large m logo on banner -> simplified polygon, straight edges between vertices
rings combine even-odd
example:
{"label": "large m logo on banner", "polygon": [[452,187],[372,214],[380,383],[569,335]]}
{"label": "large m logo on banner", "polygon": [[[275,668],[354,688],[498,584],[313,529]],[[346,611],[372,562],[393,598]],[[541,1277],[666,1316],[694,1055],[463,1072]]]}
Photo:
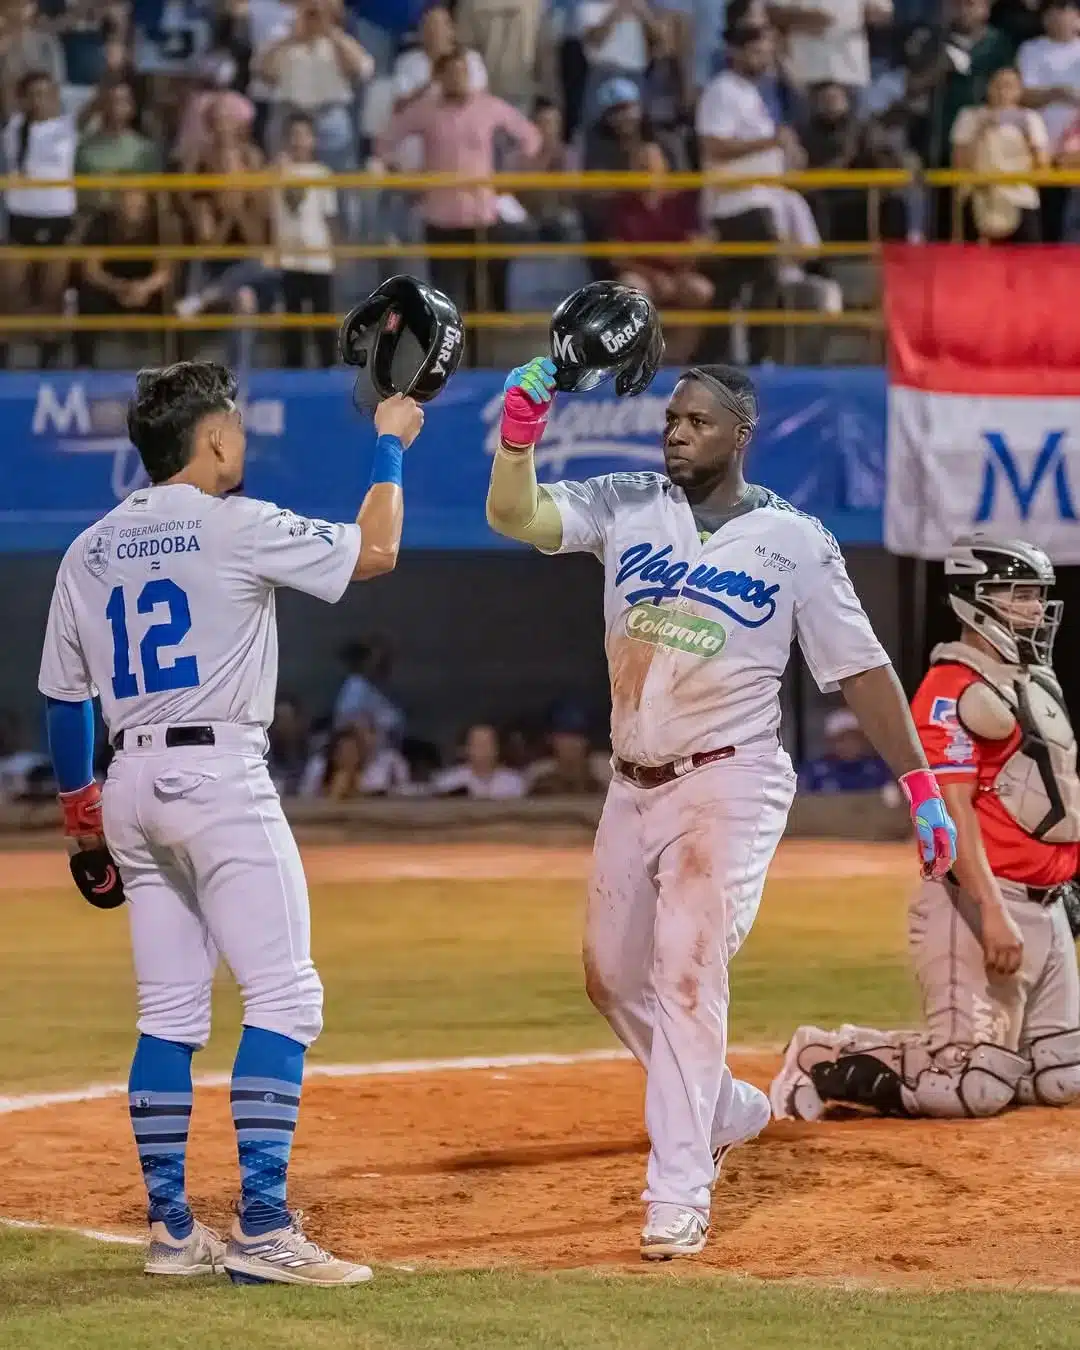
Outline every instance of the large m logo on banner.
{"label": "large m logo on banner", "polygon": [[999,432],[983,432],[988,451],[984,464],[980,496],[973,519],[976,524],[993,521],[999,479],[1004,478],[1011,490],[1022,520],[1028,520],[1037,495],[1044,479],[1052,474],[1058,520],[1077,521],[1077,515],[1071,492],[1063,448],[1066,432],[1062,430],[1055,430],[1047,433],[1035,458],[1029,475],[1026,480],[1003,434]]}

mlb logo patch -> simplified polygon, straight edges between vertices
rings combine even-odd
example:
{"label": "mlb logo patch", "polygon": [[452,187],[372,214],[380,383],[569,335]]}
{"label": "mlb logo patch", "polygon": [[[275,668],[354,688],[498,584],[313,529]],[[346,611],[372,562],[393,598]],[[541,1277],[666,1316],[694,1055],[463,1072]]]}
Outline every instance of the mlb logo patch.
{"label": "mlb logo patch", "polygon": [[956,699],[943,698],[935,698],[932,705],[929,718],[930,724],[954,730],[959,728]]}
{"label": "mlb logo patch", "polygon": [[391,334],[397,333],[401,325],[401,316],[400,312],[393,310],[389,310],[386,316],[384,324],[384,331]]}

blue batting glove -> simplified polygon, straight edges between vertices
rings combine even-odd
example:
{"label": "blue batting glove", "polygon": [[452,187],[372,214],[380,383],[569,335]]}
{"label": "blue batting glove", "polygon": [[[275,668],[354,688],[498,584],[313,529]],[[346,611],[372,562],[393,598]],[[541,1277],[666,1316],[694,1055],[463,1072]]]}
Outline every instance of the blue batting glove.
{"label": "blue batting glove", "polygon": [[955,862],[957,833],[956,827],[941,798],[930,798],[920,804],[911,815],[916,829],[925,874],[938,879],[945,875]]}
{"label": "blue batting glove", "polygon": [[504,385],[504,394],[514,388],[519,389],[535,404],[540,405],[550,403],[554,397],[556,372],[554,363],[547,357],[538,357],[511,371]]}

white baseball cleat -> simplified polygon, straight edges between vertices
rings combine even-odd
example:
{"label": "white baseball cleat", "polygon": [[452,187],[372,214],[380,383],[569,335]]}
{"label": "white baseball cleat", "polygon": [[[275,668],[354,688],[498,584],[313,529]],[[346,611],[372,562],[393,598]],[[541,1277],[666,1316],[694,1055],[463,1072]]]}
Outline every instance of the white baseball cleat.
{"label": "white baseball cleat", "polygon": [[225,1242],[216,1232],[196,1221],[190,1235],[183,1239],[173,1238],[164,1222],[155,1222],[150,1225],[150,1245],[144,1272],[151,1275],[190,1277],[224,1273]]}
{"label": "white baseball cleat", "polygon": [[640,1255],[645,1260],[666,1260],[700,1253],[706,1245],[709,1230],[707,1222],[695,1211],[671,1204],[655,1203],[649,1206],[646,1221],[640,1240]]}
{"label": "white baseball cleat", "polygon": [[253,1237],[243,1233],[239,1220],[235,1220],[225,1252],[224,1267],[234,1284],[283,1283],[330,1287],[366,1283],[374,1277],[369,1267],[335,1258],[306,1236],[302,1228],[302,1214],[297,1210],[288,1226]]}
{"label": "white baseball cleat", "polygon": [[746,1113],[746,1124],[736,1137],[714,1148],[712,1155],[714,1167],[714,1186],[719,1180],[723,1164],[730,1151],[756,1138],[766,1127],[772,1118],[772,1111],[769,1099],[766,1094],[755,1088],[751,1088],[753,1095],[750,1101],[750,1108]]}
{"label": "white baseball cleat", "polygon": [[782,1068],[770,1084],[769,1097],[775,1118],[816,1121],[824,1114],[825,1104],[816,1089],[808,1071],[815,1064],[832,1057],[836,1047],[843,1039],[842,1034],[811,1026],[802,1026],[797,1028],[786,1048]]}

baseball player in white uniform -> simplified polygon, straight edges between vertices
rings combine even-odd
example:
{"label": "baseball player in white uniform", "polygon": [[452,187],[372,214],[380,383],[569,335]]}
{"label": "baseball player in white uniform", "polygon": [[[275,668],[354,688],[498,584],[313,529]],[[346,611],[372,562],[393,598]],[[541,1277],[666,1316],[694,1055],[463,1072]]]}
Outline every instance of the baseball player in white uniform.
{"label": "baseball player in white uniform", "polygon": [[780,740],[780,684],[795,636],[821,689],[840,689],[908,794],[926,873],[941,876],[952,862],[954,832],[927,764],[899,682],[854,592],[837,544],[821,523],[743,477],[743,463],[757,418],[755,389],[746,374],[729,367],[696,368],[680,378],[667,409],[663,445],[666,473],[623,473],[538,487],[533,458],[554,395],[555,365],[541,358],[511,373],[506,386],[500,446],[494,458],[486,510],[493,529],[549,553],[590,551],[604,563],[606,648],[611,681],[614,776],[596,837],[583,946],[587,995],[647,1071],[645,1112],[650,1141],[641,1256],[657,1260],[698,1253],[706,1244],[712,1191],[725,1151],[757,1135],[771,1118],[767,1096],[727,1068],[728,965],[754,922],[770,861],[784,829],[796,779]]}
{"label": "baseball player in white uniform", "polygon": [[[138,994],[138,1042],[130,1074],[130,1111],[147,1194],[151,1240],[146,1272],[184,1277],[226,1271],[236,1283],[358,1284],[372,1277],[368,1267],[334,1258],[311,1241],[286,1205],[286,1174],[299,1105],[305,1052],[321,1030],[323,990],[310,953],[308,895],[301,860],[264,760],[274,707],[278,660],[274,591],[285,586],[336,603],[350,584],[394,568],[403,524],[402,453],[422,427],[423,412],[411,398],[389,397],[375,411],[378,439],[371,485],[352,525],[313,520],[233,493],[243,478],[245,438],[234,376],[214,362],[186,362],[140,373],[128,413],[128,430],[151,480],[73,541],[58,570],[39,672],[68,837],[88,855],[111,855],[121,872],[107,865],[97,888],[127,897]],[[186,1197],[185,1158],[192,1101],[192,1055],[210,1035],[212,979],[221,956],[244,996],[244,1023],[230,1087],[242,1183],[236,1219],[227,1243],[194,1219]],[[115,753],[102,794],[94,780],[92,699],[97,695]]]}

